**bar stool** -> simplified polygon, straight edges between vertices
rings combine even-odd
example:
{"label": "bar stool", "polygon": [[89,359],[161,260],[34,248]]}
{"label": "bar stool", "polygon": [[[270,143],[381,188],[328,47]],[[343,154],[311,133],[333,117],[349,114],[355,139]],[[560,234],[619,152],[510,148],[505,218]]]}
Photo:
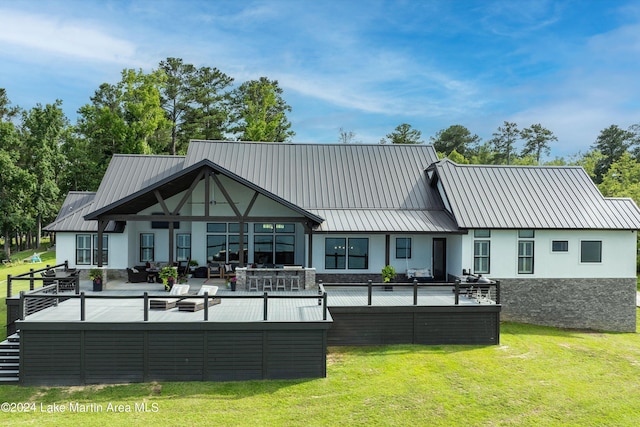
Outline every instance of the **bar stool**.
{"label": "bar stool", "polygon": [[286,281],[287,277],[279,272],[276,272],[276,291],[283,290],[281,291],[286,291]]}
{"label": "bar stool", "polygon": [[[262,276],[263,282],[263,291],[267,291],[267,287],[269,291],[273,291],[273,283],[272,276]],[[267,283],[268,280],[268,285]]]}
{"label": "bar stool", "polygon": [[[290,287],[292,291],[295,290],[300,290],[300,278],[297,271],[294,274],[290,276]],[[295,280],[295,284],[294,286],[294,282]]]}
{"label": "bar stool", "polygon": [[248,290],[251,291],[259,291],[259,277],[254,274],[255,275],[248,276]]}

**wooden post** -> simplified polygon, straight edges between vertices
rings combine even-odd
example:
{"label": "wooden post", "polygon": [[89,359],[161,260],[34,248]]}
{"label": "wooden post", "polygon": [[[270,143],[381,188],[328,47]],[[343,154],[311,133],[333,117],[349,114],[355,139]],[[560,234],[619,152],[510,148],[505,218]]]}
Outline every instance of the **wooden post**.
{"label": "wooden post", "polygon": [[413,304],[415,307],[418,303],[418,285],[417,287],[418,282],[417,279],[414,278],[413,283]]}
{"label": "wooden post", "polygon": [[368,280],[368,306],[371,306],[372,304],[372,280]]}
{"label": "wooden post", "polygon": [[265,291],[263,295],[264,300],[263,315],[263,320],[266,321],[267,321],[268,317],[268,293]]}
{"label": "wooden post", "polygon": [[29,284],[29,288],[32,292],[34,289],[34,269],[32,268],[30,268],[29,276],[30,278]]}
{"label": "wooden post", "polygon": [[321,280],[319,280],[318,285],[318,294],[319,296],[318,301],[318,305],[321,305],[322,303],[322,298],[321,298],[323,286],[323,281]]}
{"label": "wooden post", "polygon": [[326,290],[323,294],[323,320],[327,321],[327,293]]}
{"label": "wooden post", "polygon": [[85,321],[86,312],[85,301],[85,295],[83,291],[80,295],[81,305],[81,321]]}
{"label": "wooden post", "polygon": [[7,275],[7,298],[10,298],[12,295],[12,275],[8,274],[10,275]]}
{"label": "wooden post", "polygon": [[455,305],[459,305],[459,297],[460,283],[460,279],[456,279],[455,282],[454,294],[455,296]]}
{"label": "wooden post", "polygon": [[208,292],[205,292],[204,297],[204,320],[207,321],[208,321],[208,313],[209,305]]}
{"label": "wooden post", "polygon": [[144,295],[143,301],[144,307],[144,311],[143,309],[144,315],[144,321],[146,322],[148,321],[149,313],[148,294],[148,293],[146,290],[143,295]]}

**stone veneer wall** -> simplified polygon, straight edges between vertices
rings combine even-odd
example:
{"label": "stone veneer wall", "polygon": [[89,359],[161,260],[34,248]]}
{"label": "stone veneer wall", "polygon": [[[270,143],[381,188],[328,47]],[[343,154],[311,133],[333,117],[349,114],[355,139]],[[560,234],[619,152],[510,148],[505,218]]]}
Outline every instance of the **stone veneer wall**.
{"label": "stone veneer wall", "polygon": [[605,278],[603,279],[499,279],[501,284],[501,301],[502,305],[501,320],[568,328],[628,332],[636,332],[636,278]]}
{"label": "stone veneer wall", "polygon": [[[382,283],[382,278],[381,274],[334,274],[320,273],[316,275],[316,280],[321,280],[325,283],[346,283],[344,284],[353,283],[367,283],[368,279],[375,283]],[[398,274],[393,282],[403,283],[408,281],[405,274]]]}

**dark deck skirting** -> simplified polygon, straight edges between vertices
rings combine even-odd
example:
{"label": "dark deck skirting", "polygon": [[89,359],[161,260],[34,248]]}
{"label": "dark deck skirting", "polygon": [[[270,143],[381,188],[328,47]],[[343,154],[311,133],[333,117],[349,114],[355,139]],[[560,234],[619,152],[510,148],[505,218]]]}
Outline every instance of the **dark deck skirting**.
{"label": "dark deck skirting", "polygon": [[68,385],[162,381],[221,381],[326,377],[326,332],[331,323],[268,323],[224,324],[207,322],[170,324],[152,323],[41,323],[22,324],[20,336],[20,383],[27,386],[38,385]]}
{"label": "dark deck skirting", "polygon": [[329,346],[353,345],[424,344],[428,345],[447,344],[492,345],[499,344],[500,305],[482,305],[472,306],[405,306],[384,307],[378,306],[356,307],[328,307],[334,322],[328,333],[328,342]]}

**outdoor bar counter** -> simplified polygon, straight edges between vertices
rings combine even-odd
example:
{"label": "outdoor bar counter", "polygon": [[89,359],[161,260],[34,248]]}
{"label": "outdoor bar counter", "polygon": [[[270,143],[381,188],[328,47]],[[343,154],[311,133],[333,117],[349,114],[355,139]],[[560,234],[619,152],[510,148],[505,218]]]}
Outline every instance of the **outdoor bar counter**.
{"label": "outdoor bar counter", "polygon": [[298,276],[300,290],[305,290],[316,289],[316,272],[315,268],[306,268],[294,266],[286,266],[282,268],[255,268],[245,267],[236,269],[236,289],[244,291],[249,289],[248,277],[257,277],[259,284],[258,290],[263,291],[263,278],[266,276],[272,278],[273,290],[276,290],[276,281],[277,277],[285,277],[286,291],[291,290],[291,276]]}

